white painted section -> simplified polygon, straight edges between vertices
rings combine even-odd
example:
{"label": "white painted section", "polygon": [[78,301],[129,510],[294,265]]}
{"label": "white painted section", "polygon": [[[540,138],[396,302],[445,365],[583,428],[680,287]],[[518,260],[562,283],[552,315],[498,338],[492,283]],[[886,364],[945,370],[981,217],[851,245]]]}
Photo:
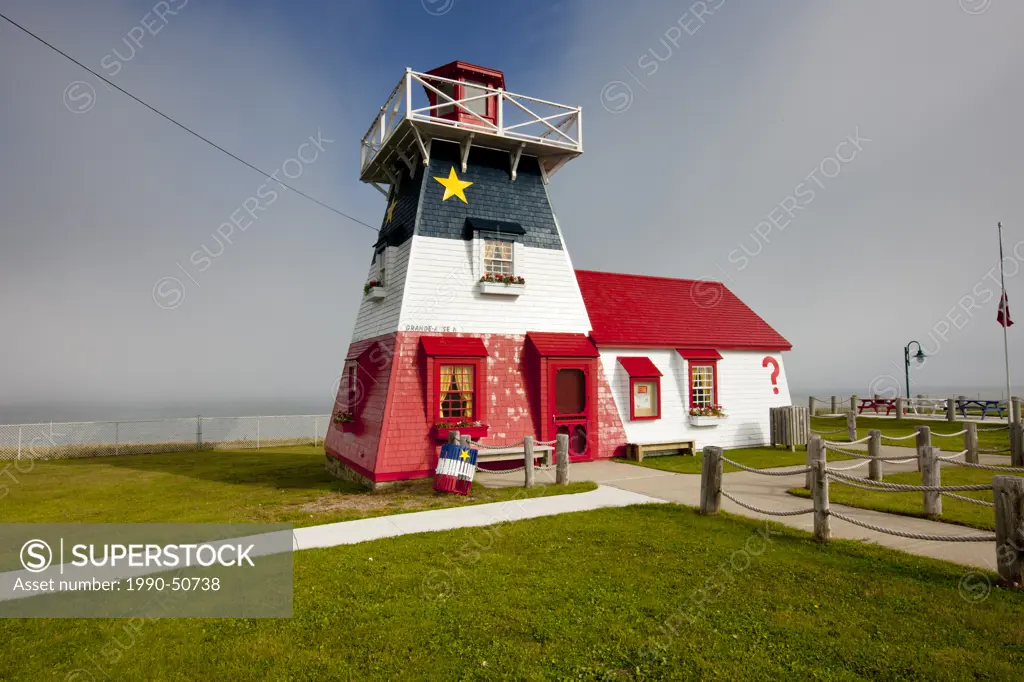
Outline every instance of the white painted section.
{"label": "white painted section", "polygon": [[[769,408],[792,404],[781,353],[760,351],[720,351],[722,359],[718,361],[718,400],[729,417],[724,423],[710,427],[694,427],[689,424],[689,380],[687,363],[675,349],[619,349],[601,348],[600,352],[602,365],[623,423],[629,442],[654,442],[680,440],[695,440],[697,448],[709,445],[731,448],[768,444],[769,438]],[[630,421],[629,375],[616,359],[621,356],[646,356],[661,370],[661,419]],[[766,355],[778,360],[780,370],[777,380],[778,395],[774,394],[771,381],[772,367],[763,368],[762,363]]]}
{"label": "white painted section", "polygon": [[[396,247],[388,247],[385,251],[385,287],[386,294],[384,300],[372,300],[362,294],[361,290],[356,293],[362,298],[352,339],[353,342],[390,333],[396,330],[403,300],[404,287],[412,245],[412,239]],[[365,283],[378,278],[378,265],[375,261],[369,268]]]}
{"label": "white painted section", "polygon": [[526,279],[525,291],[518,297],[481,294],[477,284],[482,274],[480,240],[466,241],[434,237],[414,236],[408,243],[412,244],[398,331],[453,332],[476,334],[524,334],[529,331],[589,333],[591,327],[584,303],[566,251],[525,247],[517,243],[515,251],[515,274]]}

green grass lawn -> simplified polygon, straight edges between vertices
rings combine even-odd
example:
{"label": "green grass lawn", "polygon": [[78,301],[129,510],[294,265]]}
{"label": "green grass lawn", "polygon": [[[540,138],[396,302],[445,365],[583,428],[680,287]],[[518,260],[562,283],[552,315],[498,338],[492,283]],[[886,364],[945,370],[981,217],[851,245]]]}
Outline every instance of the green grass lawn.
{"label": "green grass lawn", "polygon": [[[916,432],[916,426],[928,426],[933,434],[932,444],[945,450],[956,452],[963,449],[963,436],[948,438],[935,437],[935,434],[951,434],[959,432],[965,428],[962,422],[951,423],[935,420],[911,419],[897,420],[857,415],[857,439],[867,437],[870,430],[879,429],[884,436],[905,436]],[[1009,437],[1008,430],[984,431],[998,427],[1000,423],[978,424],[979,450],[1000,450],[1009,448]],[[811,429],[822,432],[844,429],[841,433],[825,435],[824,439],[832,441],[847,441],[845,418],[824,418],[816,417],[811,419]],[[882,444],[911,448],[916,447],[915,440],[890,441],[883,438]]]}
{"label": "green grass lawn", "polygon": [[[923,492],[880,492],[861,490],[832,479],[829,484],[829,502],[855,507],[924,518]],[[993,508],[970,503],[943,496],[942,505],[942,514],[937,520],[991,531],[995,530]],[[989,484],[998,472],[945,466],[941,470],[941,484],[946,485],[964,485]],[[883,477],[886,482],[914,485],[922,485],[921,473],[915,471],[892,474]],[[993,491],[967,491],[955,493],[962,496],[993,502]],[[810,492],[802,488],[793,488],[787,492],[797,496],[809,498]],[[860,473],[853,472],[857,476],[866,476],[866,468]]]}
{"label": "green grass lawn", "polygon": [[906,555],[876,546],[840,541],[821,547],[803,533],[727,516],[704,517],[676,505],[652,505],[563,515],[496,526],[410,536],[295,554],[295,616],[288,620],[149,620],[129,636],[120,620],[9,620],[0,622],[0,678],[24,681],[57,679],[194,680],[531,680],[780,679],[1019,680],[1024,674],[1024,593],[995,588],[984,600],[966,601],[958,590],[966,574],[981,584],[986,578],[956,565]]}
{"label": "green grass lawn", "polygon": [[[800,447],[795,453],[784,449],[765,446],[725,450],[724,456],[752,468],[771,468],[806,465],[807,452],[805,447]],[[702,453],[698,451],[695,456],[681,455],[660,456],[654,457],[648,456],[640,463],[626,459],[616,460],[643,467],[678,473],[699,475],[701,471]],[[847,456],[829,452],[829,461],[852,459]],[[741,470],[731,465],[723,464],[723,472],[732,472]]]}
{"label": "green grass lawn", "polygon": [[573,483],[567,486],[539,486],[529,490],[521,488],[486,489],[476,483],[469,497],[433,492],[430,478],[372,492],[354,483],[337,480],[325,471],[323,450],[312,445],[254,450],[189,452],[63,460],[41,460],[22,465],[22,473],[12,467],[8,470],[17,482],[5,476],[8,493],[0,502],[0,519],[7,523],[144,523],[167,522],[194,523],[289,523],[304,526],[414,511],[590,490],[596,487],[593,483]]}

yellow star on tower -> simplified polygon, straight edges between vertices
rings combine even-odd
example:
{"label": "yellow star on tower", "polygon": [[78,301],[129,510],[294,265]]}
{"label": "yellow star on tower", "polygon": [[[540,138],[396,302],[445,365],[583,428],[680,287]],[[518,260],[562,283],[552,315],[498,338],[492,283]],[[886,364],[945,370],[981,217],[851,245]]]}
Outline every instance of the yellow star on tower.
{"label": "yellow star on tower", "polygon": [[452,167],[448,178],[438,177],[433,178],[446,188],[442,201],[445,201],[454,196],[458,197],[464,203],[468,203],[465,195],[464,190],[472,185],[472,182],[464,181],[458,178],[454,167]]}
{"label": "yellow star on tower", "polygon": [[390,204],[386,213],[387,217],[387,224],[391,223],[393,219],[393,214],[397,204],[397,200],[393,199]]}
{"label": "yellow star on tower", "polygon": [[460,457],[461,459],[465,460],[469,459],[470,455],[469,450],[465,449],[464,448],[461,452]]}

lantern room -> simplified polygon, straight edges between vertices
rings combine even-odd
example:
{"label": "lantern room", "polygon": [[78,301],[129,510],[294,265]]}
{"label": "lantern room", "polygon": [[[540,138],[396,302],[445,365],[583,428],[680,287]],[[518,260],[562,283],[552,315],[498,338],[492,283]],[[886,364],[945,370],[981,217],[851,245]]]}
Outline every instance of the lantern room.
{"label": "lantern room", "polygon": [[[505,90],[505,81],[503,72],[459,61],[455,61],[427,72],[426,74],[437,78],[429,85],[424,85],[431,107],[437,107],[434,116],[463,123],[480,125],[486,122],[497,125],[498,119],[497,99],[490,94],[494,90]],[[452,103],[444,105],[449,99],[444,99],[439,103],[438,90],[446,97],[459,102],[458,106]]]}

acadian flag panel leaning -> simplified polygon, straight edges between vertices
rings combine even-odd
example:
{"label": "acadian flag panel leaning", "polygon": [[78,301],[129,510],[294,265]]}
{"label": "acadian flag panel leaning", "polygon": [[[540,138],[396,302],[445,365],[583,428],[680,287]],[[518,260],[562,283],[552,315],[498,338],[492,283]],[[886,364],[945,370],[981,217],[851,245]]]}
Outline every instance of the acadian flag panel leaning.
{"label": "acadian flag panel leaning", "polygon": [[449,492],[464,495],[468,495],[471,489],[473,478],[475,473],[478,450],[464,447],[456,444],[446,444],[442,446],[440,457],[437,464],[434,480],[434,489],[441,492]]}

